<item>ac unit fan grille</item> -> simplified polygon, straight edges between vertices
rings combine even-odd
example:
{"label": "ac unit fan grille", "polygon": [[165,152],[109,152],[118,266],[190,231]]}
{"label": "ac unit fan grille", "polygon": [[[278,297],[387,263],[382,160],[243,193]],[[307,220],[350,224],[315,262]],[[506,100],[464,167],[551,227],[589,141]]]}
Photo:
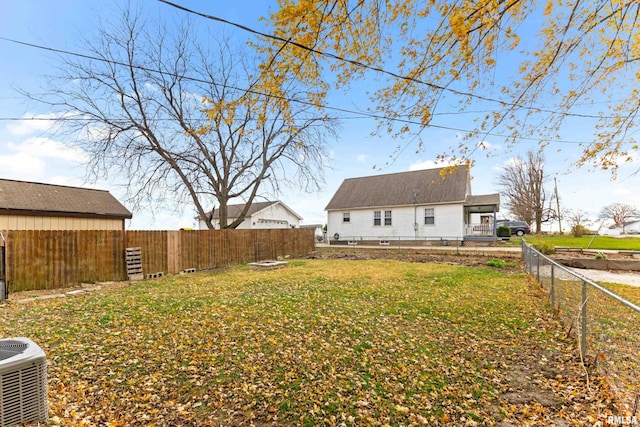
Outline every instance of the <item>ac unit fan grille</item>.
{"label": "ac unit fan grille", "polygon": [[0,375],[0,389],[2,393],[3,400],[0,409],[0,426],[11,426],[27,422],[34,422],[48,419],[48,409],[46,404],[47,384],[46,364],[34,364],[20,370]]}
{"label": "ac unit fan grille", "polygon": [[12,340],[4,340],[0,342],[0,361],[7,359],[19,354],[23,353],[27,348],[28,344],[20,341]]}

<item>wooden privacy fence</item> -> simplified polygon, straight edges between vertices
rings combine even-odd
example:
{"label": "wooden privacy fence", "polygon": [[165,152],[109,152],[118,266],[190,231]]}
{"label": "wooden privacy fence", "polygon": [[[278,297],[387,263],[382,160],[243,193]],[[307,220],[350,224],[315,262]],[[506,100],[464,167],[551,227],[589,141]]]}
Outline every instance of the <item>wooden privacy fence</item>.
{"label": "wooden privacy fence", "polygon": [[142,251],[142,264],[145,275],[159,272],[173,274],[190,269],[202,270],[287,256],[297,256],[314,251],[314,229],[299,229],[152,231],[54,231],[46,230],[24,231],[9,231],[4,233],[6,240],[6,279],[9,292],[30,290],[53,289],[83,283],[127,280],[125,249],[131,247],[140,247]]}

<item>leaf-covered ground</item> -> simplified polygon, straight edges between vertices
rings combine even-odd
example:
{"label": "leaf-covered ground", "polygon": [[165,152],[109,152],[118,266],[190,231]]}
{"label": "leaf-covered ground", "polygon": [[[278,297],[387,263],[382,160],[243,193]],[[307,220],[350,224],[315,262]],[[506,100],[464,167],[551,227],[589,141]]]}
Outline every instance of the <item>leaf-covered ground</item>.
{"label": "leaf-covered ground", "polygon": [[588,385],[571,338],[567,338],[538,286],[518,271],[506,272],[500,269],[380,260],[292,260],[286,269],[260,272],[241,266],[224,271],[166,278],[69,298],[1,307],[2,336],[29,336],[45,350],[49,363],[50,424],[127,426],[292,425],[500,425],[590,425],[604,421],[610,412],[609,391],[592,375]]}

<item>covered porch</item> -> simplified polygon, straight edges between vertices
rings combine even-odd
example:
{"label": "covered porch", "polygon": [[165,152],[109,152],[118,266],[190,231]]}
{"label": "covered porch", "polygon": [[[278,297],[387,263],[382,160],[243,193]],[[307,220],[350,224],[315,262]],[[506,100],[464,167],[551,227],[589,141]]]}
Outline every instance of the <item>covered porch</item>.
{"label": "covered porch", "polygon": [[500,201],[500,194],[489,194],[491,195],[468,196],[464,205],[464,219],[465,223],[464,240],[469,240],[488,241],[497,240],[497,235],[496,216],[499,211]]}

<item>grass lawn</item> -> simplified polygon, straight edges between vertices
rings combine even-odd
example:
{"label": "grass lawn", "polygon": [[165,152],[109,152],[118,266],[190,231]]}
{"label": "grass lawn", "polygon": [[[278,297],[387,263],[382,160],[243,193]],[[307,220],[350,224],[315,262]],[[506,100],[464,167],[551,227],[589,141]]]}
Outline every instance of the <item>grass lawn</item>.
{"label": "grass lawn", "polygon": [[359,261],[292,260],[286,269],[260,272],[241,266],[218,272],[176,276],[73,297],[0,307],[2,336],[29,336],[45,350],[49,363],[50,424],[123,426],[294,425],[494,425],[506,420],[514,425],[559,425],[589,425],[604,419],[606,394],[593,376],[588,389],[571,339],[566,337],[541,290],[523,274],[487,267],[466,267],[382,260]]}
{"label": "grass lawn", "polygon": [[617,295],[634,304],[635,305],[640,307],[640,287],[631,286],[623,284],[607,283],[600,283],[601,285],[610,290]]}
{"label": "grass lawn", "polygon": [[[531,244],[536,245],[547,243],[557,247],[587,248],[592,249],[619,250],[627,250],[640,251],[640,237],[629,237],[593,236],[574,237],[570,235],[527,235],[524,239]],[[513,237],[509,240],[520,242],[520,238]]]}

